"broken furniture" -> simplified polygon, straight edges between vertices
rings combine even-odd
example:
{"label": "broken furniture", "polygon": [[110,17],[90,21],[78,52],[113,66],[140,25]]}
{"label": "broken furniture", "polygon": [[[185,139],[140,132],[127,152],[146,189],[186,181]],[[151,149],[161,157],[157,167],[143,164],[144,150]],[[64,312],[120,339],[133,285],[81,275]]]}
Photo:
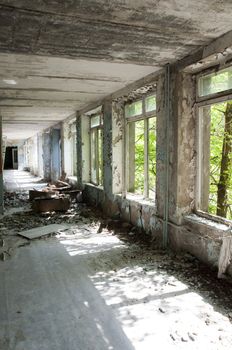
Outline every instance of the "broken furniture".
{"label": "broken furniture", "polygon": [[50,198],[35,198],[32,203],[32,208],[35,212],[39,213],[38,212],[57,211],[67,211],[70,207],[70,198],[66,196],[64,197],[58,196],[60,197]]}

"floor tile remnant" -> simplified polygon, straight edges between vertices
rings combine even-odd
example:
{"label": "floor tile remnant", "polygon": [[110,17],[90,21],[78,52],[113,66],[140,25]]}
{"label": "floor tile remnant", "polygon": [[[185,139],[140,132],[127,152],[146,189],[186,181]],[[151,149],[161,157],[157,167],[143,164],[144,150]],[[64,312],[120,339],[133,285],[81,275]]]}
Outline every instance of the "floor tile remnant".
{"label": "floor tile remnant", "polygon": [[50,224],[50,225],[38,227],[28,230],[20,232],[18,232],[18,235],[25,237],[29,239],[33,239],[40,238],[40,237],[48,235],[52,233],[60,232],[61,230],[65,230],[69,228],[67,225],[55,224]]}

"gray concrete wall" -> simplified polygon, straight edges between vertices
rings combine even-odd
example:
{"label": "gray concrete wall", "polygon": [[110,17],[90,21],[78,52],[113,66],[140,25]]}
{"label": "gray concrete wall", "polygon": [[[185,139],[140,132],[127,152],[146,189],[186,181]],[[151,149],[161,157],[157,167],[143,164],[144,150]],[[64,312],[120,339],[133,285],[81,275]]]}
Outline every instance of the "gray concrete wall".
{"label": "gray concrete wall", "polygon": [[54,181],[58,180],[61,175],[61,167],[62,169],[61,162],[61,132],[60,128],[53,128],[51,131],[51,180]]}
{"label": "gray concrete wall", "polygon": [[83,183],[82,176],[83,172],[82,167],[83,162],[82,161],[82,120],[81,116],[78,115],[76,119],[76,135],[77,143],[76,147],[77,157],[77,183],[78,187],[82,188],[82,181]]}
{"label": "gray concrete wall", "polygon": [[51,179],[51,137],[50,130],[45,132],[44,132],[42,137],[43,141],[42,143],[43,155],[43,168],[44,178],[46,181],[50,181]]}

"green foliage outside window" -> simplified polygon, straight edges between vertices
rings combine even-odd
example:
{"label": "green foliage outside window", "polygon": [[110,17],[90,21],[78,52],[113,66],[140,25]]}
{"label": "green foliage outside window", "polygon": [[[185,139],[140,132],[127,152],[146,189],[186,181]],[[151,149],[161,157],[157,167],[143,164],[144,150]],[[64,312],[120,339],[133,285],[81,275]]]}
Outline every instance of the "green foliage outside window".
{"label": "green foliage outside window", "polygon": [[[144,166],[145,162],[144,157],[144,143],[145,139],[144,128],[144,119],[139,121],[135,122],[135,177],[134,190],[136,193],[143,194],[144,192]],[[155,186],[156,176],[156,118],[154,117],[148,119],[148,152],[149,158],[148,163],[149,193],[149,197],[154,199]]]}
{"label": "green foliage outside window", "polygon": [[210,178],[209,201],[209,212],[213,214],[219,215],[231,220],[232,218],[232,154],[231,150],[232,142],[232,101],[212,105],[210,109],[211,124],[210,127]]}
{"label": "green foliage outside window", "polygon": [[139,121],[135,122],[135,177],[134,190],[136,193],[143,194],[144,190],[144,120]]}

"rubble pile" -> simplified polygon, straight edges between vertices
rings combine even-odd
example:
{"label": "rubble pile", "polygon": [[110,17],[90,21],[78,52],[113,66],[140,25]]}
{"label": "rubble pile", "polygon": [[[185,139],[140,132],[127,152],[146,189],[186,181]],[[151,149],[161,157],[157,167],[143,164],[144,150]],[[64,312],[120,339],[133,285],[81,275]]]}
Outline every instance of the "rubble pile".
{"label": "rubble pile", "polygon": [[28,202],[29,196],[28,191],[20,191],[18,192],[4,192],[4,206],[6,210],[10,208],[21,207],[24,205],[28,204]]}

